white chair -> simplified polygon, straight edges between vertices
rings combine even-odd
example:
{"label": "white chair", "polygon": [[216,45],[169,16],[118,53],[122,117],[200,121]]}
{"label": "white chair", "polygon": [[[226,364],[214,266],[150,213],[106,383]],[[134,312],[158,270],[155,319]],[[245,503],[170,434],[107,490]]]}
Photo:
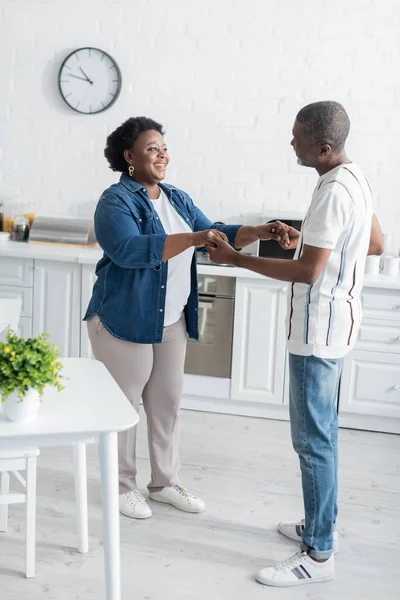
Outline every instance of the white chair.
{"label": "white chair", "polygon": [[[8,504],[26,503],[26,534],[25,577],[30,578],[35,576],[35,524],[36,502],[36,460],[39,453],[38,448],[28,449],[27,448],[20,451],[14,451],[11,453],[0,451],[0,473],[1,477],[0,490],[0,532],[6,532],[8,525]],[[14,493],[10,491],[10,474],[12,474],[20,483],[25,490],[24,493]],[[26,472],[26,480],[21,476],[20,471]]]}
{"label": "white chair", "polygon": [[[26,563],[25,574],[27,578],[35,577],[35,544],[36,488],[36,466],[37,457],[40,453],[38,448],[21,448],[20,450],[7,453],[0,451],[0,472],[1,476],[0,493],[0,531],[7,532],[8,514],[8,504],[26,502]],[[73,456],[76,500],[77,504],[78,548],[80,553],[88,553],[88,521],[87,498],[86,451],[86,444],[76,444],[73,449]],[[22,304],[21,298],[0,298],[0,322],[17,332]],[[10,493],[10,471],[26,490],[26,493]],[[26,480],[20,475],[19,471],[26,471]]]}
{"label": "white chair", "polygon": [[[27,578],[34,577],[35,573],[35,524],[36,502],[36,461],[40,451],[36,448],[24,448],[19,451],[9,452],[0,452],[0,472],[1,476],[0,491],[0,532],[6,532],[8,527],[8,504],[26,503],[26,545],[25,574]],[[21,298],[0,298],[0,321],[4,326],[17,332],[22,304]],[[25,493],[10,493],[10,473],[14,476],[25,489]],[[26,480],[21,476],[20,471],[26,472]]]}

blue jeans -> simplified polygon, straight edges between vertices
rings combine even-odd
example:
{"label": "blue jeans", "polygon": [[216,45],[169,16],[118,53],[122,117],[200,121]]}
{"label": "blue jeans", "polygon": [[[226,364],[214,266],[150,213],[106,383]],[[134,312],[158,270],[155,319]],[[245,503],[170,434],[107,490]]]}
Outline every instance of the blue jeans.
{"label": "blue jeans", "polygon": [[337,404],[338,391],[343,359],[324,359],[313,356],[302,356],[289,354],[290,386],[290,412],[292,444],[300,459],[305,517],[305,526],[302,536],[302,549],[308,552],[315,559],[328,559],[332,553],[332,537],[337,515],[337,439],[338,435]]}

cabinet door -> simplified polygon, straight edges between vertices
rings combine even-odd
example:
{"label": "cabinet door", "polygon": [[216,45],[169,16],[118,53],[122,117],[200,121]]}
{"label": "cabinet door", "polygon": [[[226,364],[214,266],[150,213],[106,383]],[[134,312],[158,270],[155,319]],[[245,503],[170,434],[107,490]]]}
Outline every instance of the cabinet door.
{"label": "cabinet door", "polygon": [[364,319],[378,319],[384,321],[394,321],[400,324],[400,297],[399,290],[393,289],[371,288],[364,288],[361,295],[363,308],[363,313]]}
{"label": "cabinet door", "polygon": [[[83,265],[81,273],[81,319],[82,319],[85,313],[91,297],[94,284],[96,280],[95,269],[95,265]],[[80,352],[80,356],[86,358],[94,358],[91,347],[87,331],[87,324],[81,320],[81,332]]]}
{"label": "cabinet door", "polygon": [[32,319],[30,318],[25,317],[21,317],[19,321],[18,333],[21,338],[26,339],[32,337]]}
{"label": "cabinet door", "polygon": [[32,318],[33,298],[33,292],[32,288],[25,287],[11,286],[0,286],[0,298],[21,298],[21,316],[24,317]]}
{"label": "cabinet door", "polygon": [[32,259],[1,257],[0,266],[0,285],[4,285],[28,287],[32,287],[33,283],[33,261]]}
{"label": "cabinet door", "polygon": [[59,349],[61,357],[78,357],[80,348],[80,265],[73,263],[37,260],[34,265],[33,331],[34,336],[44,332],[50,334],[50,341],[56,345]]}
{"label": "cabinet door", "polygon": [[400,420],[400,355],[389,353],[379,353],[364,351],[353,351],[344,361],[339,401],[339,415],[345,413],[354,413],[362,415],[373,415],[383,417],[394,417]]}
{"label": "cabinet door", "polygon": [[265,403],[283,404],[283,391],[285,364],[285,324],[287,285],[282,283],[243,279],[238,279],[236,288],[233,353],[232,360],[232,375],[231,398],[237,400],[246,400]]}

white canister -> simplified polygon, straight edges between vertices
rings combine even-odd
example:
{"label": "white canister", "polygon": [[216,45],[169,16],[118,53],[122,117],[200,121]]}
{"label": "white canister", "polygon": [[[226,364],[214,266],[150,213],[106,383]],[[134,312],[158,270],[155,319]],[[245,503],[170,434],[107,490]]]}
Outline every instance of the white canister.
{"label": "white canister", "polygon": [[380,267],[381,257],[376,255],[370,255],[372,256],[367,256],[365,266],[365,274],[367,274],[373,276],[378,276],[380,272]]}
{"label": "white canister", "polygon": [[400,257],[396,256],[384,256],[383,260],[384,264],[384,274],[392,278],[397,278],[399,273],[399,269]]}

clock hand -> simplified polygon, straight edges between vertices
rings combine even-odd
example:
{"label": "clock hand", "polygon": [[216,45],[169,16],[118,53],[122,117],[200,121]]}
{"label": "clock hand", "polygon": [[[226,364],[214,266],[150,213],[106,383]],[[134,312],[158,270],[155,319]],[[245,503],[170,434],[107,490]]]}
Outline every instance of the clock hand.
{"label": "clock hand", "polygon": [[93,85],[93,81],[90,80],[82,68],[82,67],[79,66],[79,68],[82,72],[84,76],[85,76],[87,81],[90,82],[91,85]]}
{"label": "clock hand", "polygon": [[90,82],[90,80],[84,78],[70,73],[66,74],[72,77],[77,78],[81,80],[86,81],[91,83],[93,82]]}

